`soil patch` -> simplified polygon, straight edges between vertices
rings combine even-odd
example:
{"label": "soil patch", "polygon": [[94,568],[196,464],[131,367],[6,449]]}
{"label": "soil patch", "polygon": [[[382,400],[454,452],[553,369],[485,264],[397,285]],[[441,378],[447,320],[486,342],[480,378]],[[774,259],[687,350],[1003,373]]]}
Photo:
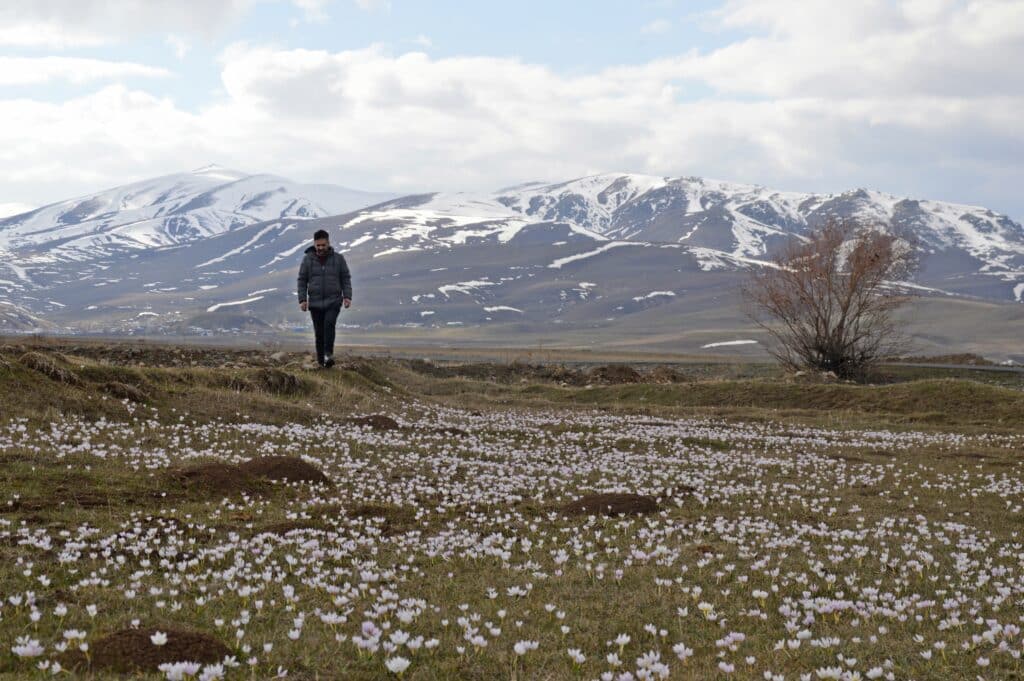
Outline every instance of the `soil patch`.
{"label": "soil patch", "polygon": [[357,426],[367,426],[374,430],[387,431],[400,429],[400,426],[396,420],[388,416],[381,414],[376,414],[367,416],[350,418],[345,420],[346,423]]}
{"label": "soil patch", "polygon": [[599,493],[584,496],[562,507],[562,511],[571,515],[591,515],[602,514],[610,516],[654,513],[660,511],[661,507],[653,497],[643,495],[622,493]]}
{"label": "soil patch", "polygon": [[276,395],[291,396],[303,393],[305,388],[303,383],[296,375],[274,368],[266,368],[260,370],[255,374],[254,381],[262,391]]}
{"label": "soil patch", "polygon": [[[99,670],[120,673],[129,673],[141,671],[157,672],[160,664],[187,661],[207,664],[218,663],[231,654],[231,650],[222,642],[203,632],[172,628],[147,627],[136,629],[126,629],[115,632],[90,644],[90,659],[78,650],[69,651],[61,656],[60,662],[65,668],[79,670]],[[155,645],[150,637],[158,632],[163,632],[168,638],[164,645]]]}
{"label": "soil patch", "polygon": [[252,459],[240,465],[239,469],[244,473],[253,477],[275,480],[286,480],[292,482],[310,482],[329,485],[332,483],[319,468],[297,457],[281,456],[269,456]]}
{"label": "soil patch", "polygon": [[608,365],[594,368],[589,373],[589,378],[592,382],[610,384],[628,384],[641,382],[643,380],[641,374],[631,367],[627,365],[615,364],[617,365]]}
{"label": "soil patch", "polygon": [[686,377],[670,367],[664,366],[659,366],[649,371],[646,376],[646,382],[664,384],[668,384],[686,382]]}
{"label": "soil patch", "polygon": [[174,478],[191,488],[198,488],[206,491],[224,494],[230,494],[244,492],[250,493],[256,491],[259,487],[258,483],[250,474],[236,466],[217,462],[210,462],[196,465],[170,473]]}

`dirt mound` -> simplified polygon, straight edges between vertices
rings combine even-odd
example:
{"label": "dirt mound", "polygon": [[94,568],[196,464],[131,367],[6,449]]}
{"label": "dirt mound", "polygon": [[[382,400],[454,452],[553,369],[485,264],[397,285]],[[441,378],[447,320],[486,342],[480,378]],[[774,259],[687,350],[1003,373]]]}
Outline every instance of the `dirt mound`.
{"label": "dirt mound", "polygon": [[642,381],[641,374],[628,365],[616,364],[602,366],[591,369],[588,375],[591,382],[610,384],[620,384],[637,383]]}
{"label": "dirt mound", "polygon": [[244,473],[253,477],[275,480],[286,480],[292,482],[310,482],[331,485],[330,481],[319,468],[297,457],[281,456],[269,456],[252,459],[240,465],[239,469]]}
{"label": "dirt mound", "polygon": [[276,395],[291,396],[304,392],[305,385],[297,376],[282,370],[274,368],[266,368],[256,372],[253,381],[262,391]]}
{"label": "dirt mound", "polygon": [[61,366],[57,361],[43,353],[33,351],[29,351],[20,356],[19,361],[23,366],[43,374],[56,381],[71,385],[79,385],[81,382],[76,375],[69,370]]}
{"label": "dirt mound", "polygon": [[647,382],[663,384],[669,384],[683,382],[687,381],[685,376],[676,371],[674,368],[665,366],[658,366],[647,373],[646,380]]}
{"label": "dirt mound", "polygon": [[108,382],[101,384],[100,389],[105,393],[119,399],[127,399],[132,402],[143,403],[148,400],[148,395],[140,389],[134,386],[124,383],[123,382]]}
{"label": "dirt mound", "polygon": [[367,426],[374,430],[388,431],[391,430],[397,430],[401,427],[396,420],[388,416],[381,414],[376,414],[363,417],[355,417],[347,419],[345,422],[357,426]]}
{"label": "dirt mound", "polygon": [[611,516],[620,515],[633,515],[658,512],[661,508],[653,497],[635,494],[619,493],[599,493],[584,496],[562,507],[562,511],[571,515],[591,515],[602,514]]}
{"label": "dirt mound", "polygon": [[[226,645],[206,633],[175,628],[147,627],[136,629],[126,629],[115,632],[90,644],[89,658],[79,650],[70,651],[61,656],[60,663],[67,669],[105,671],[120,673],[129,673],[141,671],[157,672],[160,664],[187,661],[207,664],[219,662],[233,653]],[[157,632],[166,633],[167,641],[162,645],[155,645],[150,638]]]}
{"label": "dirt mound", "polygon": [[172,472],[172,476],[189,487],[202,489],[207,491],[225,494],[230,494],[242,492],[252,492],[258,489],[258,484],[249,473],[235,466],[218,462],[209,462],[195,465],[181,470]]}

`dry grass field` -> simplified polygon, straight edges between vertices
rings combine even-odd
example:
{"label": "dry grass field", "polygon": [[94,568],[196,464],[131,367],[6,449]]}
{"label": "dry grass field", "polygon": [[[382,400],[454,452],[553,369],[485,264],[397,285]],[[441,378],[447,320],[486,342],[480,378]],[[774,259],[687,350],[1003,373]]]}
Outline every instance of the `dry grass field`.
{"label": "dry grass field", "polygon": [[767,365],[713,364],[576,366],[349,358],[328,372],[309,369],[305,355],[270,351],[62,343],[0,345],[0,675],[18,678],[76,677],[362,679],[1021,679],[1024,617],[1024,388],[1020,377],[900,367],[868,387],[786,377]]}

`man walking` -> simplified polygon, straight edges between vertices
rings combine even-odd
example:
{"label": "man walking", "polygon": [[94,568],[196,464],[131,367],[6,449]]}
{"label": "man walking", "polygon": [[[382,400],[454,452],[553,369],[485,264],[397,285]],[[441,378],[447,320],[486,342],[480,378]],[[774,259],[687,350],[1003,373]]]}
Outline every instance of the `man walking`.
{"label": "man walking", "polygon": [[344,257],[330,246],[328,233],[324,230],[317,230],[314,235],[314,245],[306,249],[298,274],[298,298],[301,310],[310,312],[314,325],[317,361],[320,366],[326,368],[334,365],[333,355],[337,320],[341,307],[350,308],[352,294],[350,273]]}

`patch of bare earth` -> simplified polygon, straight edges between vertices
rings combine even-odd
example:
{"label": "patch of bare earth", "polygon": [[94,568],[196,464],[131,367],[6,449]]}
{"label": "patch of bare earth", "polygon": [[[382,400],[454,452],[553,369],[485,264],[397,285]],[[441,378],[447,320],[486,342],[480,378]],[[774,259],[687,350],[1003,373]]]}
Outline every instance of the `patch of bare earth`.
{"label": "patch of bare earth", "polygon": [[258,488],[258,483],[252,476],[235,466],[218,462],[211,462],[194,465],[181,470],[172,472],[172,476],[190,488],[197,488],[205,491],[222,494],[231,494],[243,492],[255,492]]}
{"label": "patch of bare earth", "polygon": [[329,478],[317,467],[297,457],[281,456],[269,456],[252,459],[240,465],[239,469],[244,473],[253,477],[274,480],[285,480],[291,482],[309,482],[321,484],[331,484]]}
{"label": "patch of bare earth", "polygon": [[[217,663],[233,653],[225,644],[206,633],[184,629],[147,627],[135,629],[124,629],[101,638],[90,645],[88,657],[78,650],[69,651],[62,656],[61,663],[65,668],[80,671],[102,671],[126,674],[136,672],[157,672],[160,664],[179,662]],[[155,645],[150,638],[158,632],[166,633],[167,641],[162,645]]]}
{"label": "patch of bare earth", "polygon": [[303,382],[293,374],[274,368],[265,368],[258,371],[255,376],[255,382],[263,391],[277,395],[289,396],[299,394],[304,391]]}
{"label": "patch of bare earth", "polygon": [[187,487],[217,494],[256,493],[263,489],[261,482],[265,480],[296,482],[307,482],[331,485],[329,478],[317,467],[297,457],[282,456],[256,457],[237,466],[220,462],[211,462],[199,464],[171,472],[171,477]]}
{"label": "patch of bare earth", "polygon": [[596,515],[601,514],[610,516],[623,515],[635,515],[659,512],[661,508],[656,499],[650,496],[626,493],[598,493],[584,496],[562,507],[562,511],[570,515]]}
{"label": "patch of bare earth", "polygon": [[397,430],[401,427],[396,420],[386,415],[380,414],[368,415],[370,416],[348,418],[345,422],[352,425],[361,426],[367,426],[374,430],[384,431]]}
{"label": "patch of bare earth", "polygon": [[627,365],[616,364],[593,368],[589,373],[589,377],[592,382],[608,384],[628,384],[641,382],[642,378],[641,374],[631,367]]}

